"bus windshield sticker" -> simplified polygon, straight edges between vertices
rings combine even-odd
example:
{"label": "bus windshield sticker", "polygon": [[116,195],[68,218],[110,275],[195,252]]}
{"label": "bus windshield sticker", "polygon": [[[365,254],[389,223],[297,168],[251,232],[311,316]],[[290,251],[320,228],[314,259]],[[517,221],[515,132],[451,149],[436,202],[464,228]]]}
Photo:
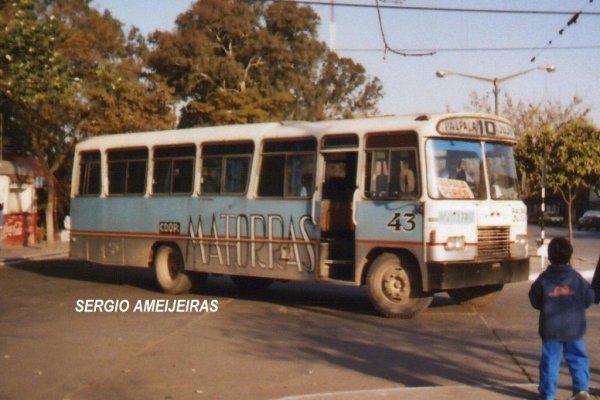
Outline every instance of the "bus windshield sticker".
{"label": "bus windshield sticker", "polygon": [[437,183],[441,197],[451,199],[474,199],[474,195],[471,189],[466,181],[454,179],[442,178],[438,178]]}

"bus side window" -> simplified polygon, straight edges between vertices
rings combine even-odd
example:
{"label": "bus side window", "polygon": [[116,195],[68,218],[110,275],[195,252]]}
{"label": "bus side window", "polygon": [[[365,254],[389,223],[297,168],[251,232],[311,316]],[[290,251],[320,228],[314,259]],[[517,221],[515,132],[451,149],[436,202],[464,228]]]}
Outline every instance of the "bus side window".
{"label": "bus side window", "polygon": [[380,150],[368,152],[367,155],[366,188],[368,188],[365,196],[375,198],[407,198],[416,196],[419,191],[416,170],[417,165],[416,160],[416,151],[411,149],[393,149],[389,150]]}
{"label": "bus side window", "polygon": [[247,188],[254,146],[253,142],[244,142],[246,143],[216,144],[204,144],[202,151],[202,165],[201,194],[208,195],[228,194],[237,195],[241,195],[245,193]]}
{"label": "bus side window", "polygon": [[316,139],[308,139],[277,141],[271,141],[264,144],[261,168],[258,189],[258,196],[265,197],[307,198],[312,197],[314,190],[314,177],[316,154]]}
{"label": "bus side window", "polygon": [[418,192],[418,184],[416,170],[416,152],[413,150],[406,150],[402,150],[392,151],[392,172],[391,176],[394,177],[392,184],[393,186],[391,192],[394,197],[414,197]]}
{"label": "bus side window", "polygon": [[146,183],[146,177],[148,154],[148,149],[142,149],[112,150],[108,152],[108,166],[109,188],[109,194],[114,195],[124,194],[131,195],[131,194],[142,195],[145,193]]}
{"label": "bus side window", "polygon": [[101,191],[101,175],[100,152],[98,151],[81,153],[80,157],[79,172],[79,187],[78,194],[81,196],[86,196],[99,195]]}
{"label": "bus side window", "polygon": [[166,147],[154,149],[154,158],[153,193],[158,194],[191,194],[193,187],[194,164],[195,152],[195,147],[189,145],[182,147]]}

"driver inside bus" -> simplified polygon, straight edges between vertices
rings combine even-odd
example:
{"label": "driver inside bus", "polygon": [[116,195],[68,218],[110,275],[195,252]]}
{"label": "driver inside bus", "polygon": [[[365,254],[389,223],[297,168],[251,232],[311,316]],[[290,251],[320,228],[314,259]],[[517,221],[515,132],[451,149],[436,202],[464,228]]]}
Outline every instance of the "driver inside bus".
{"label": "driver inside bus", "polygon": [[462,159],[459,163],[456,169],[456,179],[465,181],[466,182],[470,184],[474,184],[474,180],[472,177],[467,171],[467,164],[466,160]]}

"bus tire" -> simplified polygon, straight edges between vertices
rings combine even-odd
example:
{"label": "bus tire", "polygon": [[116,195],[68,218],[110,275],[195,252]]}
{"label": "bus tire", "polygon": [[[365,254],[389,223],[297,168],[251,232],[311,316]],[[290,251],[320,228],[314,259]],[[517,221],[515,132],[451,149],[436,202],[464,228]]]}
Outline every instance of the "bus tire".
{"label": "bus tire", "polygon": [[483,307],[489,304],[503,288],[504,284],[499,284],[495,285],[492,285],[476,287],[455,289],[449,290],[448,293],[452,300],[460,304],[465,304],[477,307]]}
{"label": "bus tire", "polygon": [[421,293],[417,270],[415,265],[406,260],[402,260],[397,254],[385,253],[377,257],[367,273],[367,289],[370,300],[376,310],[384,316],[405,319],[411,318],[430,305],[432,300],[432,296],[425,296]]}
{"label": "bus tire", "polygon": [[174,294],[180,294],[187,293],[191,290],[192,282],[190,278],[184,269],[184,265],[183,258],[180,251],[176,247],[168,245],[162,245],[155,251],[154,264],[155,273],[158,284],[165,293]]}

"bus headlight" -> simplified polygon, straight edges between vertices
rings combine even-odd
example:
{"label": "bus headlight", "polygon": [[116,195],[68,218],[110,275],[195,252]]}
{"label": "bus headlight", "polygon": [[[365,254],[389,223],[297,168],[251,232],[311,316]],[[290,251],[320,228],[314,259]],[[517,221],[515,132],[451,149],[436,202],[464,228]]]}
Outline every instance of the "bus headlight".
{"label": "bus headlight", "polygon": [[445,250],[450,251],[457,251],[464,250],[465,246],[465,237],[463,236],[451,236],[450,238],[449,236],[445,245]]}
{"label": "bus headlight", "polygon": [[526,250],[528,247],[528,236],[525,234],[517,234],[516,237],[516,244],[517,244],[525,248]]}
{"label": "bus headlight", "polygon": [[526,257],[528,253],[528,244],[529,242],[527,234],[517,234],[515,237],[514,243],[511,244],[510,249],[510,253],[511,257]]}

